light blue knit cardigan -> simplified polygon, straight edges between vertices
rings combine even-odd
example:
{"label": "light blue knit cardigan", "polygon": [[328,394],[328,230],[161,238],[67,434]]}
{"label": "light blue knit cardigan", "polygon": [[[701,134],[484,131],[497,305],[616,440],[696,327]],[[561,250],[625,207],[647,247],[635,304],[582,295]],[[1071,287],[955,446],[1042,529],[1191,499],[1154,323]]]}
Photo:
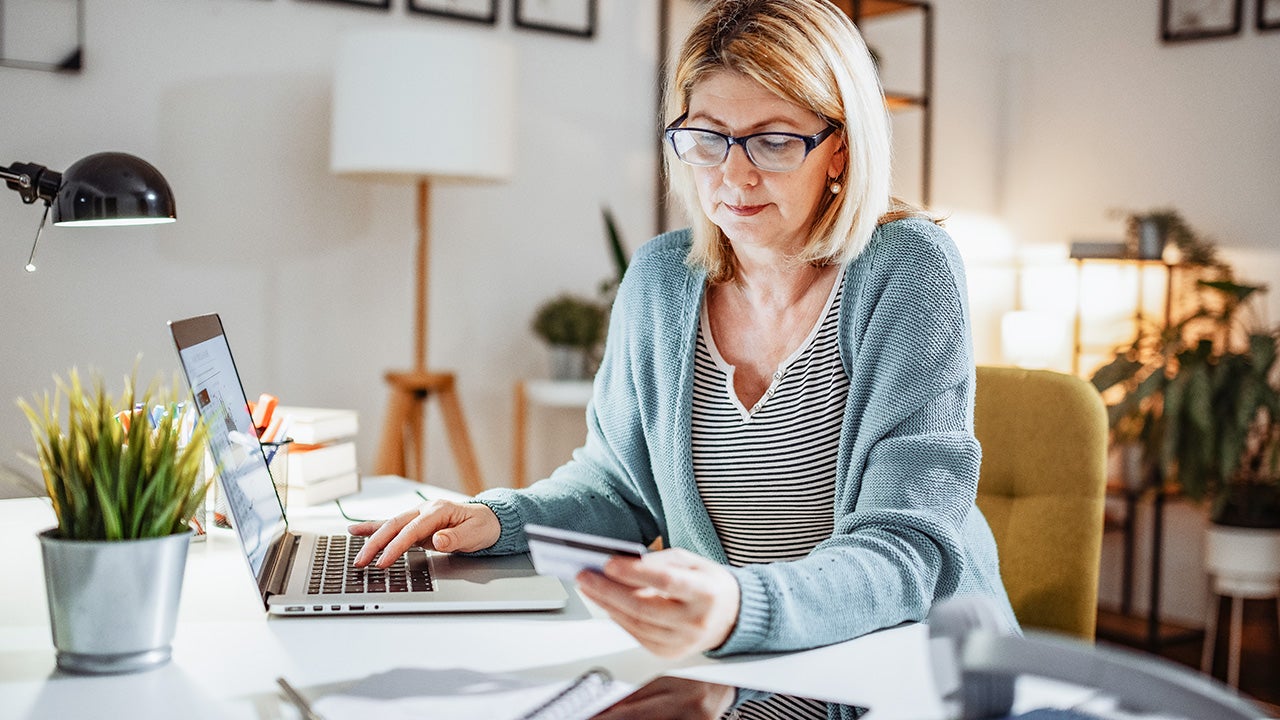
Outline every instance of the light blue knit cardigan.
{"label": "light blue knit cardigan", "polygon": [[[974,372],[963,266],[953,242],[939,226],[919,218],[883,224],[846,272],[840,314],[840,353],[851,382],[844,414],[837,469],[834,534],[801,560],[730,568],[742,590],[739,617],[729,639],[711,655],[803,649],[838,642],[906,621],[923,621],[932,604],[955,594],[982,594],[998,602],[1011,628],[1017,627],[999,576],[995,545],[987,523],[974,504],[981,452],[972,430]],[[727,558],[699,495],[692,468],[690,429],[695,342],[706,274],[684,264],[691,240],[687,230],[658,236],[635,253],[613,308],[605,352],[587,412],[588,439],[567,464],[525,490],[493,489],[476,497],[495,511],[502,525],[501,537],[486,555],[526,551],[523,524],[531,522],[650,543],[656,537],[724,564]]]}

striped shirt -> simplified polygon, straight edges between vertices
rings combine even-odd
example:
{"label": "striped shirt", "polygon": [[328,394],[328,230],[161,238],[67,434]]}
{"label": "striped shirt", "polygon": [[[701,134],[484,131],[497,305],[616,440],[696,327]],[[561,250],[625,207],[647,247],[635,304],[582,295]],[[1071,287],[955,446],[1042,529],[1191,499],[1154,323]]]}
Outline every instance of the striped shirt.
{"label": "striped shirt", "polygon": [[[697,487],[732,566],[799,559],[832,533],[834,521],[833,505],[838,444],[849,381],[841,362],[837,345],[837,321],[843,278],[838,277],[818,322],[802,344],[776,371],[770,386],[750,411],[741,404],[733,385],[734,368],[725,361],[715,346],[704,302],[697,341],[692,410],[692,456]],[[786,696],[773,696],[765,700],[744,703],[731,718],[827,718],[826,703]]]}
{"label": "striped shirt", "polygon": [[843,278],[837,278],[819,321],[799,348],[780,365],[767,391],[750,411],[743,407],[733,387],[733,368],[719,355],[710,331],[705,302],[697,340],[692,409],[692,457],[698,489],[731,565],[738,566],[802,558],[833,532],[833,506],[838,446],[849,381],[837,350],[837,321]]}

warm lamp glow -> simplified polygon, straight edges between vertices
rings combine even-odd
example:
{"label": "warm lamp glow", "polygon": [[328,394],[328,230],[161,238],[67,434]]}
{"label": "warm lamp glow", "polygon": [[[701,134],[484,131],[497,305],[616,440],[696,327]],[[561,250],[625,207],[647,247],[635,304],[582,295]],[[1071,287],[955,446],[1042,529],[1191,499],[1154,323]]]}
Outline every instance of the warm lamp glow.
{"label": "warm lamp glow", "polygon": [[1013,262],[1017,243],[1011,232],[1002,220],[993,216],[977,213],[959,211],[945,214],[944,226],[955,242],[967,266],[984,265],[1007,265]]}
{"label": "warm lamp glow", "polygon": [[1006,362],[1020,367],[1038,369],[1054,367],[1060,364],[1068,348],[1068,319],[1060,314],[1031,311],[1011,311],[1003,315],[1001,323],[1001,339],[1002,351]]}

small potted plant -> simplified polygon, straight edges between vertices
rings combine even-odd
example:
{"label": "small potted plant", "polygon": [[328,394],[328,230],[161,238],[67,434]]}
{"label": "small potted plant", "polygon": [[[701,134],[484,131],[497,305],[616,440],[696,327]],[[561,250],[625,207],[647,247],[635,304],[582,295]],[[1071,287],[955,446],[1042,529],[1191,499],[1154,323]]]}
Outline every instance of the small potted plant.
{"label": "small potted plant", "polygon": [[599,302],[566,293],[546,302],[537,310],[532,323],[533,331],[551,347],[551,375],[554,380],[578,380],[587,378],[597,349],[604,337],[606,329],[607,308]]}
{"label": "small potted plant", "polygon": [[89,389],[73,369],[67,381],[55,377],[56,393],[19,402],[30,423],[37,448],[36,458],[58,525],[40,534],[52,634],[59,668],[78,673],[125,673],[152,668],[168,662],[191,532],[189,524],[208,489],[201,470],[207,432],[201,424],[180,417],[177,384],[166,394],[155,382],[137,397],[131,378],[118,400],[109,397],[98,375]]}
{"label": "small potted plant", "polygon": [[581,380],[589,378],[598,359],[598,351],[607,331],[608,317],[614,296],[628,265],[626,254],[613,215],[607,208],[603,208],[602,213],[610,255],[616,269],[616,277],[601,282],[599,288],[601,300],[597,301],[571,294],[562,294],[540,306],[536,312],[532,324],[533,332],[550,346],[551,352],[551,375],[553,380]]}
{"label": "small potted plant", "polygon": [[1172,253],[1180,264],[1195,266],[1221,266],[1214,244],[1196,233],[1177,210],[1172,208],[1157,208],[1144,211],[1113,210],[1113,214],[1124,219],[1127,253],[1129,257],[1150,260],[1159,260],[1165,257],[1167,248],[1173,248]]}

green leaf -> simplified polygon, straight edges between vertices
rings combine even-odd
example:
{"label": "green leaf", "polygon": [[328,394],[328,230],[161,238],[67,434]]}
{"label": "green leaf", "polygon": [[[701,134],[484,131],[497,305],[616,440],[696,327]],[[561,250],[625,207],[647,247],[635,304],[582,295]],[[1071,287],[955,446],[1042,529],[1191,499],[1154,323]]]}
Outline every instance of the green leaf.
{"label": "green leaf", "polygon": [[1134,377],[1145,365],[1122,354],[1096,371],[1091,379],[1092,383],[1099,392],[1103,392],[1114,386],[1126,382]]}
{"label": "green leaf", "polygon": [[617,282],[620,283],[628,266],[628,261],[614,217],[610,209],[605,206],[602,211],[610,253],[616,272]]}
{"label": "green leaf", "polygon": [[[100,377],[95,375],[92,388],[87,388],[74,368],[66,381],[55,377],[56,390],[51,401],[47,392],[31,402],[18,401],[32,428],[38,462],[58,520],[59,536],[71,539],[118,539],[164,535],[182,531],[204,497],[205,488],[201,465],[208,434],[198,422],[189,444],[181,446],[181,425],[170,411],[152,428],[143,412],[134,413],[136,382],[127,377],[125,392],[115,401],[108,395]],[[166,394],[155,381],[136,399],[144,408],[156,404],[176,409],[176,403],[167,402]],[[126,433],[115,418],[118,409],[132,419]],[[65,428],[57,411],[65,397],[67,412]],[[177,398],[179,385],[175,379],[172,394]]]}

